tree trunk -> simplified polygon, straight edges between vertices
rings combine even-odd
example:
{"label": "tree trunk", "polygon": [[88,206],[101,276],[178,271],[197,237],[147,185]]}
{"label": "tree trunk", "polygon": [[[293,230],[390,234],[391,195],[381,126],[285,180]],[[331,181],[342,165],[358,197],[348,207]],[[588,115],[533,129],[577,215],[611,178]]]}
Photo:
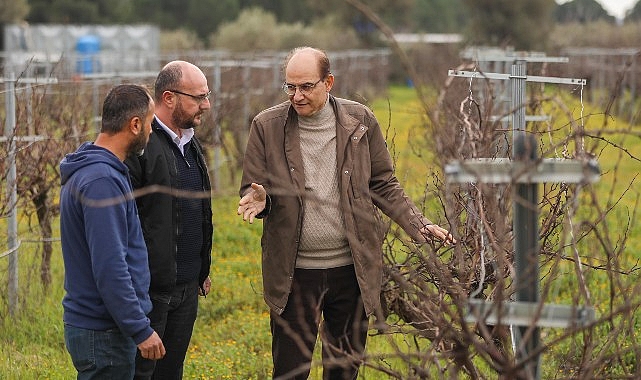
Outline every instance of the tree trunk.
{"label": "tree trunk", "polygon": [[52,236],[52,215],[50,211],[48,193],[48,187],[37,186],[38,190],[33,198],[33,202],[35,206],[41,235],[42,245],[42,254],[40,266],[40,275],[43,288],[47,290],[52,282],[51,269],[50,263],[52,254],[52,246],[51,242]]}

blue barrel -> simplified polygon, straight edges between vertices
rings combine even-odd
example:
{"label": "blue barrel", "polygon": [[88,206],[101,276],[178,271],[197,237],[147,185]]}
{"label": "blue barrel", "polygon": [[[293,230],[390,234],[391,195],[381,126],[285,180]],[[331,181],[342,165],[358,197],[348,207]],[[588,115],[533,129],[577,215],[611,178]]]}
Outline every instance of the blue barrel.
{"label": "blue barrel", "polygon": [[97,71],[98,65],[97,55],[100,50],[100,39],[94,35],[84,35],[86,36],[79,37],[76,44],[76,51],[78,55],[77,68],[77,72],[81,74],[89,74]]}

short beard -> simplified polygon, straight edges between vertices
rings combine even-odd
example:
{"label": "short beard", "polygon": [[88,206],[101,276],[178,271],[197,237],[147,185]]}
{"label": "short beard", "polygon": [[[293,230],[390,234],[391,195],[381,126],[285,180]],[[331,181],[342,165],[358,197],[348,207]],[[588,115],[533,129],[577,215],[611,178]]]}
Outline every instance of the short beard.
{"label": "short beard", "polygon": [[172,114],[172,121],[174,125],[181,129],[191,129],[196,127],[196,124],[194,122],[195,115],[189,115],[185,113],[183,108],[181,104],[179,104]]}
{"label": "short beard", "polygon": [[142,156],[144,154],[144,150],[146,146],[148,141],[144,133],[140,133],[135,139],[130,142],[128,149],[128,154],[134,154],[138,156]]}

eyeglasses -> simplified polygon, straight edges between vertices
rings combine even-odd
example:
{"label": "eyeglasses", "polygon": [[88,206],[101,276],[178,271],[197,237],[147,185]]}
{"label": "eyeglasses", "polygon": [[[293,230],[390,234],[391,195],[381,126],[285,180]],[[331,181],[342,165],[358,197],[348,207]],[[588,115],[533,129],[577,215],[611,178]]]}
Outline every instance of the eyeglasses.
{"label": "eyeglasses", "polygon": [[205,94],[198,95],[194,95],[183,92],[176,90],[166,90],[168,91],[182,95],[190,97],[199,103],[199,104],[209,99],[211,95],[211,91],[210,91]]}
{"label": "eyeglasses", "polygon": [[297,90],[304,95],[307,95],[311,93],[318,83],[322,81],[322,78],[314,83],[305,83],[298,85],[287,83],[288,82],[283,83],[283,88],[284,92],[290,96],[295,95]]}

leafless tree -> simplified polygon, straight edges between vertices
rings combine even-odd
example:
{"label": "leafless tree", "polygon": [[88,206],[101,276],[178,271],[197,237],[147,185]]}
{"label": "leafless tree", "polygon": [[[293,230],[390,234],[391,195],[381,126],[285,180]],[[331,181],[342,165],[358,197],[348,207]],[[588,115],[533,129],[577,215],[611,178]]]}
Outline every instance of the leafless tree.
{"label": "leafless tree", "polygon": [[[544,378],[636,378],[640,376],[641,347],[636,333],[640,305],[637,258],[629,249],[634,231],[639,198],[636,188],[636,175],[640,157],[632,142],[640,136],[638,130],[612,128],[609,111],[587,114],[568,107],[568,96],[534,88],[525,104],[515,106],[535,112],[543,108],[555,114],[549,122],[527,123],[527,134],[536,137],[540,157],[578,160],[603,159],[606,169],[597,185],[562,183],[544,184],[537,204],[530,206],[539,212],[538,239],[540,243],[537,262],[529,263],[540,267],[540,303],[565,303],[576,307],[587,306],[596,308],[596,320],[583,325],[574,324],[564,329],[543,329],[539,348],[525,357],[515,356],[509,327],[466,319],[470,299],[478,298],[501,304],[512,299],[518,285],[514,281],[514,230],[513,223],[514,183],[498,185],[486,183],[448,184],[442,174],[433,174],[425,182],[426,214],[433,215],[435,207],[442,210],[444,222],[460,242],[451,248],[437,244],[416,246],[400,232],[391,229],[385,250],[386,282],[382,296],[387,313],[386,323],[379,330],[397,350],[383,354],[372,352],[362,359],[363,365],[376,369],[392,378],[483,378],[528,379],[531,375],[523,369],[540,353],[555,367],[543,366]],[[442,169],[449,163],[466,159],[508,157],[511,153],[510,133],[503,124],[491,117],[501,112],[509,116],[515,109],[503,110],[494,102],[497,97],[493,87],[481,80],[474,84],[480,92],[472,94],[470,81],[447,79],[437,100],[428,98],[416,68],[401,47],[394,44],[390,30],[359,0],[345,0],[371,19],[389,39],[414,82],[425,113],[424,133],[435,158],[434,165]],[[402,371],[388,364],[391,356],[403,362]],[[526,333],[521,344],[533,337]]]}

